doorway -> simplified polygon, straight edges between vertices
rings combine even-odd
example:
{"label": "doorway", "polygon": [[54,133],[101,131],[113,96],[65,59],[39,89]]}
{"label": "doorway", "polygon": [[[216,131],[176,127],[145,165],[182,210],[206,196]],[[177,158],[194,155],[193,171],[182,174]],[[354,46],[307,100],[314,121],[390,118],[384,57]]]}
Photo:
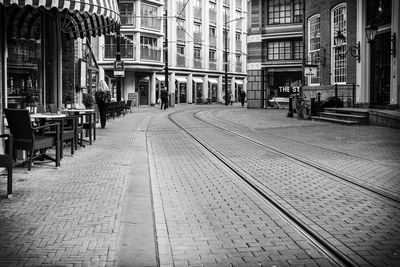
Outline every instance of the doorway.
{"label": "doorway", "polygon": [[391,49],[390,32],[387,32],[382,34],[376,35],[375,42],[371,44],[371,78],[370,85],[371,83],[370,96],[370,108],[386,108],[390,103],[390,62],[391,58],[390,49]]}
{"label": "doorway", "polygon": [[139,104],[142,105],[149,105],[149,81],[141,80],[138,85],[139,95]]}

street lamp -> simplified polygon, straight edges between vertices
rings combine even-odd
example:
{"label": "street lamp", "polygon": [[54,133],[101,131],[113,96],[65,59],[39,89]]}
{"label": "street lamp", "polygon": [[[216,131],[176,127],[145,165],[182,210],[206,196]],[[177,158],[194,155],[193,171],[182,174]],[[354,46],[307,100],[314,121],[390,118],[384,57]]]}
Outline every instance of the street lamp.
{"label": "street lamp", "polygon": [[[350,55],[354,57],[360,62],[360,42],[357,42],[357,44],[349,47],[345,53],[344,55],[340,56],[341,57],[345,57],[350,51]],[[339,30],[334,38],[335,40],[336,48],[339,49],[341,48],[346,40],[346,37],[342,34],[340,30]]]}
{"label": "street lamp", "polygon": [[226,105],[230,104],[228,102],[228,53],[227,49],[228,43],[227,45],[228,39],[228,32],[227,27],[228,23],[232,23],[231,22],[244,19],[246,17],[241,17],[228,21],[227,20],[227,13],[225,10],[225,18],[224,27],[225,33],[224,40],[225,38],[224,50],[224,54],[225,72],[225,78],[224,76],[225,84],[225,105]]}

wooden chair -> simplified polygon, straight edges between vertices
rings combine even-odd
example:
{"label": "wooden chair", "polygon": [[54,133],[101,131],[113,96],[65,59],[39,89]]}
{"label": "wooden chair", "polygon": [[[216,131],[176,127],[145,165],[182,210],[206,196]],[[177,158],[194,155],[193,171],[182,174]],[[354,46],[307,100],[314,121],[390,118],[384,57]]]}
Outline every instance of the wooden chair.
{"label": "wooden chair", "polygon": [[8,144],[7,149],[5,154],[0,154],[0,167],[6,168],[7,170],[7,196],[8,198],[12,197],[12,185],[13,165],[13,139],[12,135],[7,134],[4,134],[0,135],[1,138],[7,138],[7,142]]}
{"label": "wooden chair", "polygon": [[86,132],[86,136],[87,135],[89,139],[88,140],[84,139],[82,140],[89,142],[90,145],[92,145],[93,140],[96,140],[96,112],[88,112],[84,114],[85,119],[83,123],[83,128]]}
{"label": "wooden chair", "polygon": [[131,114],[132,112],[131,108],[132,104],[132,100],[127,100],[127,101],[124,106],[124,111],[127,112],[125,111],[129,110]]}
{"label": "wooden chair", "polygon": [[[60,127],[58,123],[45,124],[41,126],[33,127],[29,111],[25,109],[4,109],[4,113],[6,117],[10,131],[13,137],[13,149],[18,149],[27,151],[28,160],[28,170],[30,172],[33,160],[39,157],[46,158],[55,161],[56,167],[60,166]],[[46,135],[41,131],[49,127],[54,127],[56,135],[52,136]],[[55,147],[56,152],[55,158],[49,156],[45,153],[46,149],[54,148]],[[39,152],[38,155],[34,153]]]}
{"label": "wooden chair", "polygon": [[[72,156],[77,148],[76,143],[76,142],[78,134],[77,133],[77,125],[76,119],[78,119],[74,116],[68,116],[64,118],[51,119],[53,120],[51,121],[57,123],[61,126],[58,132],[60,143],[60,158],[62,159],[64,154],[63,151],[64,143],[70,143],[71,149],[70,148],[71,154]],[[57,134],[54,127],[48,131],[46,131],[46,135],[50,136],[54,136]]]}

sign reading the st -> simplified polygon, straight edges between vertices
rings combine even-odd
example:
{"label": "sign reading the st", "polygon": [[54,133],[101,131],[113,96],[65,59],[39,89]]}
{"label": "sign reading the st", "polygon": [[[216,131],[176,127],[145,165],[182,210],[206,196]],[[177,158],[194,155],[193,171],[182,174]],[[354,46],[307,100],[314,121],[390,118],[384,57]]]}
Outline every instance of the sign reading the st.
{"label": "sign reading the st", "polygon": [[124,63],[123,61],[114,61],[114,76],[119,76],[124,77],[125,72]]}

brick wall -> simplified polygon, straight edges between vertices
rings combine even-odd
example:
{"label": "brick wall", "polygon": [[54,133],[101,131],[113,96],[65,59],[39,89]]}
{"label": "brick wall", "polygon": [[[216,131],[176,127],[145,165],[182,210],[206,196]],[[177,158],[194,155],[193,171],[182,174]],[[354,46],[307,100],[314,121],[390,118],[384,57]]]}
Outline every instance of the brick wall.
{"label": "brick wall", "polygon": [[[356,44],[356,4],[357,0],[350,0],[346,1],[340,0],[319,0],[317,1],[305,1],[305,19],[307,24],[309,18],[314,15],[319,14],[321,19],[320,23],[321,41],[321,47],[325,48],[325,55],[326,59],[324,64],[321,69],[321,76],[323,85],[327,85],[331,84],[331,72],[332,74],[331,65],[331,9],[341,3],[347,3],[347,39],[348,47]],[[356,82],[356,59],[352,57],[349,52],[347,56],[347,83],[351,84]],[[308,26],[305,27],[306,33],[306,39],[308,35]],[[306,41],[306,55],[308,50],[308,42]]]}

